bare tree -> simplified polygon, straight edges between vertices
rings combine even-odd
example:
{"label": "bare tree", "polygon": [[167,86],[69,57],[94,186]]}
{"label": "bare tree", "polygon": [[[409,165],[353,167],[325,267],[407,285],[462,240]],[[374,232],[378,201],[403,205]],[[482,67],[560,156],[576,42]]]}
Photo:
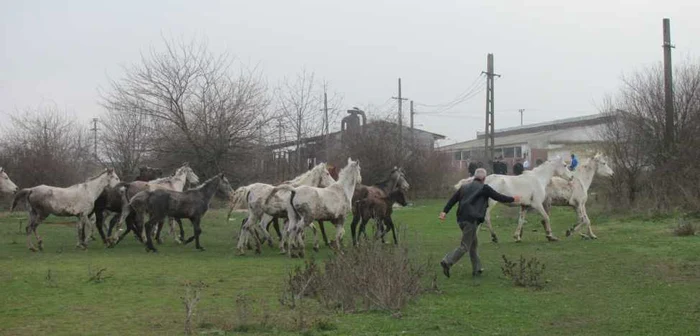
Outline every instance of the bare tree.
{"label": "bare tree", "polygon": [[[278,113],[284,128],[284,133],[295,139],[296,167],[297,172],[305,170],[302,152],[303,138],[321,135],[324,130],[323,92],[328,90],[328,83],[317,83],[313,72],[308,72],[304,69],[292,79],[285,78],[277,92],[276,98]],[[333,93],[329,98],[328,124],[336,122],[338,116],[340,101],[339,95]]]}
{"label": "bare tree", "polygon": [[91,173],[95,166],[91,153],[91,144],[87,135],[87,126],[76,122],[75,118],[53,106],[41,106],[34,109],[27,109],[11,116],[11,123],[3,128],[0,144],[0,161],[4,168],[8,170],[17,184],[23,187],[27,187],[42,184],[61,186],[67,186],[82,181]]}
{"label": "bare tree", "polygon": [[152,50],[141,58],[141,62],[125,69],[126,74],[123,78],[111,81],[110,90],[103,94],[103,104],[112,112],[139,113],[153,123],[154,149],[156,155],[178,162],[190,161],[197,170],[209,175],[225,170],[234,171],[232,164],[246,165],[256,143],[259,124],[267,119],[267,108],[269,101],[266,94],[266,85],[256,70],[233,71],[234,59],[225,53],[217,55],[211,52],[204,41],[176,42],[164,39],[164,51]]}
{"label": "bare tree", "polygon": [[663,144],[665,124],[663,70],[660,64],[645,69],[623,78],[623,84],[618,93],[607,99],[603,107],[604,112],[612,114],[613,118],[603,132],[606,151],[615,167],[617,187],[613,199],[627,199],[631,205],[640,200],[637,196],[642,192],[654,203],[640,206],[650,206],[658,210],[665,210],[677,205],[688,205],[695,208],[700,194],[693,186],[700,182],[700,172],[695,159],[700,156],[700,68],[700,60],[688,60],[674,68],[674,133],[672,151],[667,150]]}
{"label": "bare tree", "polygon": [[104,158],[116,169],[120,177],[124,179],[131,177],[142,164],[147,160],[152,142],[153,126],[145,115],[137,112],[121,111],[112,111],[108,109],[101,121],[103,132],[100,138],[100,148]]}

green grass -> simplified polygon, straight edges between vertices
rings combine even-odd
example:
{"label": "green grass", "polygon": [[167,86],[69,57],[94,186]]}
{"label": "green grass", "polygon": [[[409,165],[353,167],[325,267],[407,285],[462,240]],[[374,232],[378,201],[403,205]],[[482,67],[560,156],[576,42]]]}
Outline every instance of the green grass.
{"label": "green grass", "polygon": [[[472,279],[468,257],[454,266],[451,279],[444,279],[437,261],[459,243],[459,231],[453,217],[442,223],[436,220],[443,201],[419,201],[413,207],[395,211],[395,221],[407,228],[406,240],[422,257],[433,260],[431,274],[438,274],[439,294],[425,294],[402,311],[400,317],[389,312],[346,314],[324,311],[313,305],[303,311],[310,321],[317,320],[305,333],[316,335],[466,335],[603,335],[618,334],[641,335],[700,335],[700,237],[676,237],[671,234],[674,219],[612,219],[605,216],[591,216],[599,240],[563,239],[564,232],[575,219],[573,210],[554,209],[553,228],[563,241],[552,243],[546,242],[538,216],[530,213],[521,244],[512,242],[515,212],[501,207],[494,223],[501,242],[493,245],[486,230],[480,230],[480,254],[487,272],[480,278]],[[131,236],[114,249],[106,249],[97,241],[92,242],[88,251],[75,250],[75,227],[45,223],[38,229],[44,240],[44,252],[32,253],[26,249],[25,236],[19,232],[18,221],[27,214],[0,215],[0,335],[110,335],[183,334],[184,308],[181,299],[186,281],[202,281],[206,284],[197,314],[199,331],[235,334],[298,334],[294,321],[300,314],[281,307],[278,301],[285,273],[302,262],[279,255],[276,249],[264,248],[262,255],[235,256],[233,239],[242,215],[238,213],[235,222],[224,222],[225,211],[211,211],[204,220],[202,242],[208,251],[198,253],[193,246],[176,246],[168,236],[157,254],[148,254]],[[515,287],[501,275],[502,253],[512,259],[536,257],[546,264],[547,287],[538,291]],[[238,320],[240,296],[248,298],[255,321],[249,325]],[[106,279],[98,283],[87,281],[100,268],[106,268]],[[317,258],[326,258],[331,252],[323,247]],[[349,242],[349,223],[346,227],[346,247]],[[260,322],[263,314],[269,315],[264,326]],[[308,244],[307,255],[314,255]],[[187,235],[192,228],[186,223]],[[65,219],[49,219],[54,223]]]}

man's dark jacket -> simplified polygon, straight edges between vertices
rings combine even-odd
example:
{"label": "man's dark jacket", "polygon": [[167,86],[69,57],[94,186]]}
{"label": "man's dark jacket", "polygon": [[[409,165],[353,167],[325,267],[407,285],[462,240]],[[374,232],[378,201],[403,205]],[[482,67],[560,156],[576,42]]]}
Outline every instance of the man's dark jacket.
{"label": "man's dark jacket", "polygon": [[494,190],[488,185],[476,180],[463,185],[455,193],[448,202],[442,212],[448,213],[454,204],[458,203],[457,218],[457,222],[462,222],[483,223],[488,205],[488,199],[490,198],[502,203],[510,203],[514,202],[514,198],[499,193]]}

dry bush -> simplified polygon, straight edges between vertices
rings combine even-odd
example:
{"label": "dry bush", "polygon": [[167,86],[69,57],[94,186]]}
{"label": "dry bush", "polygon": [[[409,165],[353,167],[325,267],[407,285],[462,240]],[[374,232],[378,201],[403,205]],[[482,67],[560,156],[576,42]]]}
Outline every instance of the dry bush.
{"label": "dry bush", "polygon": [[614,209],[643,210],[647,212],[669,213],[677,210],[700,211],[700,189],[694,187],[700,183],[700,169],[695,158],[700,157],[700,140],[697,136],[700,131],[700,59],[682,61],[675,67],[673,77],[674,120],[673,135],[668,147],[666,143],[663,68],[660,63],[624,77],[621,89],[605,101],[603,108],[612,118],[601,134],[604,141],[603,147],[616,174],[606,189]]}
{"label": "dry bush", "polygon": [[526,260],[521,254],[519,261],[515,262],[509,260],[505,255],[501,255],[505,264],[501,268],[504,276],[512,280],[513,284],[520,287],[529,287],[537,289],[542,289],[546,282],[542,279],[545,269],[545,265],[541,263],[538,259],[534,257],[528,260]]}
{"label": "dry bush", "polygon": [[185,289],[185,293],[181,298],[185,308],[184,329],[185,334],[190,335],[195,331],[194,326],[193,319],[195,315],[197,309],[197,305],[201,299],[201,295],[202,289],[207,285],[202,282],[194,283],[187,281],[184,285]]}
{"label": "dry bush", "polygon": [[699,230],[697,225],[683,218],[678,218],[676,228],[675,226],[673,230],[674,235],[679,236],[692,236],[696,235]]}
{"label": "dry bush", "polygon": [[289,274],[282,296],[282,304],[294,308],[305,297],[313,298],[326,307],[347,312],[378,310],[399,310],[409,302],[423,292],[422,279],[426,275],[427,263],[418,263],[413,260],[407,248],[386,246],[376,241],[371,241],[359,248],[355,248],[333,257],[326,262],[322,271],[316,262],[312,260],[307,262],[304,267],[297,267]]}

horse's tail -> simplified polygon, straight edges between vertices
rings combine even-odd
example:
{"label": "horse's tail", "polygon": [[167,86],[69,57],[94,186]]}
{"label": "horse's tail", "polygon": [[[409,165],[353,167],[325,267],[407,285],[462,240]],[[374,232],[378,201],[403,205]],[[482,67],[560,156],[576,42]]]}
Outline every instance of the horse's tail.
{"label": "horse's tail", "polygon": [[248,203],[248,198],[250,191],[247,186],[243,186],[236,189],[231,195],[229,205],[231,210],[238,209],[243,207],[247,207]]}
{"label": "horse's tail", "polygon": [[286,190],[295,193],[295,188],[289,185],[284,184],[273,188],[271,192],[268,195],[266,199],[264,204],[268,204],[272,198],[278,191],[282,190]]}
{"label": "horse's tail", "polygon": [[12,213],[14,209],[18,204],[19,202],[23,200],[26,202],[32,191],[32,189],[23,189],[18,192],[15,195],[10,209],[10,213]]}
{"label": "horse's tail", "polygon": [[290,194],[291,192],[290,201],[290,205],[292,210],[293,210],[295,218],[294,218],[296,222],[296,219],[300,218],[300,216],[297,210],[294,205],[294,199],[296,195],[296,191],[292,188],[291,187]]}

